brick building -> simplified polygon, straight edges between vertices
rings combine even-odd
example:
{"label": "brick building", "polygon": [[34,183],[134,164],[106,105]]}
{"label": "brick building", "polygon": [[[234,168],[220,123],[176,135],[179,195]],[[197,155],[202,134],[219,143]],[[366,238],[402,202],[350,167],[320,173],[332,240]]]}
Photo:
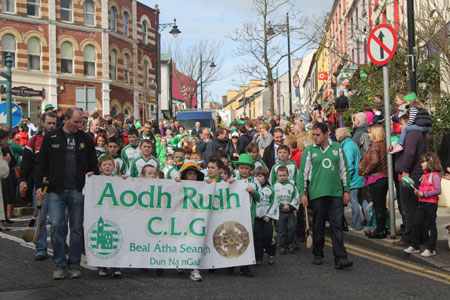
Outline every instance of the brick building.
{"label": "brick building", "polygon": [[44,105],[49,103],[63,110],[75,105],[89,111],[97,110],[104,114],[132,116],[143,119],[155,116],[157,109],[155,101],[155,60],[156,56],[155,37],[155,21],[158,22],[156,11],[134,0],[1,0],[0,5],[0,25],[1,71],[5,70],[5,58],[8,53],[13,54],[13,87],[23,86],[37,90],[45,90],[45,97],[13,96],[13,100],[21,106],[25,115],[30,115],[35,121]]}

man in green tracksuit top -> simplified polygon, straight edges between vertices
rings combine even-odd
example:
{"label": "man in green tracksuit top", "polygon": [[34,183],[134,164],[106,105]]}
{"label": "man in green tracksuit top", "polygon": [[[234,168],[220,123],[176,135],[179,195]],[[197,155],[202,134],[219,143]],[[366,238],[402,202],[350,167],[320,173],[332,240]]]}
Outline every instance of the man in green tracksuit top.
{"label": "man in green tracksuit top", "polygon": [[[303,204],[306,210],[309,201],[313,211],[313,253],[314,257],[313,264],[319,265],[322,264],[324,242],[325,222],[328,220],[330,224],[330,230],[333,246],[333,252],[335,256],[335,268],[340,269],[352,266],[353,262],[347,259],[347,252],[344,246],[343,235],[344,204],[348,203],[350,199],[350,178],[346,159],[342,148],[339,143],[333,142],[329,139],[328,128],[325,123],[318,123],[312,127],[311,131],[313,138],[314,144],[307,147],[303,153],[302,157],[301,164],[296,183]],[[308,188],[309,194],[305,193]]]}

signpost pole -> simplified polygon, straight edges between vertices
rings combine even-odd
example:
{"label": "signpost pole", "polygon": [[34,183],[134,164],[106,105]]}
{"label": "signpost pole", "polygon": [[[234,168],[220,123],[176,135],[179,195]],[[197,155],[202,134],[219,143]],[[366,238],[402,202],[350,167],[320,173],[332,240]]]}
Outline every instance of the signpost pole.
{"label": "signpost pole", "polygon": [[[394,198],[393,175],[393,162],[392,155],[387,155],[388,177],[388,194],[390,213],[390,235],[391,239],[394,239],[396,234],[396,228],[395,207]],[[389,80],[389,72],[387,64],[383,66],[384,97],[385,119],[386,145],[387,149],[385,150],[389,151],[391,144],[391,128],[389,119],[390,113],[390,103]]]}

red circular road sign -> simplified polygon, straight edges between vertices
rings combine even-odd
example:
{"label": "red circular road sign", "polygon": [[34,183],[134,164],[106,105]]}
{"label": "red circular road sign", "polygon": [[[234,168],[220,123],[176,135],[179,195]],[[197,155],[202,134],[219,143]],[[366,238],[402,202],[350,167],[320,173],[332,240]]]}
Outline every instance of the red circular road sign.
{"label": "red circular road sign", "polygon": [[369,36],[367,44],[368,55],[371,61],[375,64],[381,66],[385,64],[390,61],[395,53],[397,46],[397,35],[392,27],[386,24],[381,24],[372,30]]}
{"label": "red circular road sign", "polygon": [[296,74],[298,73],[294,74],[293,79],[293,84],[295,88],[299,88],[300,84],[300,79],[298,74]]}

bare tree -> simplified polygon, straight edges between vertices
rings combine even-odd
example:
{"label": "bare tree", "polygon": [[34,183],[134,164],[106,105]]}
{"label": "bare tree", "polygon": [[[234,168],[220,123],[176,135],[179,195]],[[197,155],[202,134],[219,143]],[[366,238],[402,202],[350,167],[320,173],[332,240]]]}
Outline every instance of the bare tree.
{"label": "bare tree", "polygon": [[[194,44],[188,45],[181,39],[171,39],[169,43],[165,45],[164,52],[171,54],[173,60],[176,64],[176,68],[179,72],[174,72],[175,78],[180,88],[186,87],[182,93],[186,104],[188,108],[192,108],[192,102],[196,95],[200,95],[200,85],[202,81],[204,90],[212,83],[223,79],[223,73],[224,59],[222,55],[223,42],[211,40],[200,40]],[[186,81],[179,73],[180,72],[186,75],[191,79]],[[214,62],[215,67],[209,67],[212,62]]]}
{"label": "bare tree", "polygon": [[[292,37],[291,44],[291,55],[301,49],[307,47],[310,43],[305,37],[311,33],[306,34],[308,28],[306,19],[298,23],[299,13],[294,6],[295,0],[253,0],[253,10],[255,15],[254,19],[246,21],[241,28],[235,30],[229,37],[233,41],[239,44],[234,52],[235,55],[244,59],[242,63],[237,66],[236,71],[246,77],[263,80],[268,83],[270,90],[270,109],[274,114],[274,106],[273,85],[275,81],[273,72],[282,61],[288,56],[286,40],[280,40],[287,32],[286,22],[284,13],[289,12],[290,33]],[[275,34],[271,34],[268,30],[271,25],[275,30]]]}

